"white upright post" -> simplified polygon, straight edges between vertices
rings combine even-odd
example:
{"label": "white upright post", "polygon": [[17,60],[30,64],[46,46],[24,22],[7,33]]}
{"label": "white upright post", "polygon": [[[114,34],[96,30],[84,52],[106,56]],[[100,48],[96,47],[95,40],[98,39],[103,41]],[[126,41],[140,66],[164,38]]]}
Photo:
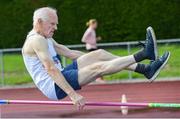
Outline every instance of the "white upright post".
{"label": "white upright post", "polygon": [[4,67],[3,56],[3,52],[4,51],[0,50],[0,66],[1,70],[0,68],[1,74],[1,86],[4,86]]}
{"label": "white upright post", "polygon": [[[130,43],[128,41],[127,47],[128,55],[130,55],[131,54],[131,50]],[[128,71],[128,78],[131,79],[132,79],[132,72],[130,71]]]}

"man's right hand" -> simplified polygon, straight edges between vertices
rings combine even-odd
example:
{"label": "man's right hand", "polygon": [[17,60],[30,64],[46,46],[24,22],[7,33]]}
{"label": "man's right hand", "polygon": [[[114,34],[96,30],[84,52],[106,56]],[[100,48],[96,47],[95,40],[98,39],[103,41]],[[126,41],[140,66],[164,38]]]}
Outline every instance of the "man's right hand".
{"label": "man's right hand", "polygon": [[80,110],[82,110],[83,109],[85,105],[85,101],[84,97],[80,95],[75,92],[75,93],[70,94],[69,96],[75,106]]}

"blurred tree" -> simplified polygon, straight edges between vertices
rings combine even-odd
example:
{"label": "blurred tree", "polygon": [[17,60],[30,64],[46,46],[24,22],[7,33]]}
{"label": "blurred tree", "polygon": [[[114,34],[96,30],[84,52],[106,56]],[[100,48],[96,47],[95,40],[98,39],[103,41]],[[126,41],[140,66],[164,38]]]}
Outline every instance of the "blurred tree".
{"label": "blurred tree", "polygon": [[155,30],[159,39],[170,38],[175,38],[180,37],[180,0],[50,0],[52,1],[46,0],[0,0],[0,24],[1,28],[0,35],[0,48],[22,47],[24,41],[27,33],[32,29],[32,21],[33,11],[39,7],[48,6],[54,7],[58,10],[59,22],[59,28],[54,37],[58,42],[65,44],[74,44],[81,43],[81,38],[86,28],[85,24],[88,19],[92,18],[96,18],[99,22],[98,36],[99,34],[103,38],[102,42],[116,42],[138,40],[143,40],[145,37],[145,28],[151,25]]}

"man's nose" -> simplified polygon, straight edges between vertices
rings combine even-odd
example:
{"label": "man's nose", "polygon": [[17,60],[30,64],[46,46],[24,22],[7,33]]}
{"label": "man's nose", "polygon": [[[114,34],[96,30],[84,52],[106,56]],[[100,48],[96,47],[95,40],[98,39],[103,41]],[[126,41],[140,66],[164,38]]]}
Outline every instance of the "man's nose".
{"label": "man's nose", "polygon": [[57,30],[57,25],[56,26],[55,24],[54,29]]}

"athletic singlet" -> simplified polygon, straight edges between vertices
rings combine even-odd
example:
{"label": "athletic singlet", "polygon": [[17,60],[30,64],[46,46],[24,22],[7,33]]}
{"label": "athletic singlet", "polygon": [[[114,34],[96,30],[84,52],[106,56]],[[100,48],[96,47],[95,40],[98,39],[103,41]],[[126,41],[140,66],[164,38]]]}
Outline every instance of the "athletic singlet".
{"label": "athletic singlet", "polygon": [[[51,77],[45,69],[43,65],[39,59],[40,58],[33,56],[33,57],[22,53],[25,65],[27,69],[35,84],[42,93],[46,96],[51,99],[57,99],[57,98],[55,90],[54,82]],[[48,41],[48,50],[51,57],[54,62],[55,66],[61,71],[63,71],[63,68],[61,64],[60,58],[57,54],[54,47],[53,43],[52,38],[45,39]],[[27,36],[26,39],[28,40],[32,40],[28,38],[35,36],[36,35],[41,35],[32,30]]]}

